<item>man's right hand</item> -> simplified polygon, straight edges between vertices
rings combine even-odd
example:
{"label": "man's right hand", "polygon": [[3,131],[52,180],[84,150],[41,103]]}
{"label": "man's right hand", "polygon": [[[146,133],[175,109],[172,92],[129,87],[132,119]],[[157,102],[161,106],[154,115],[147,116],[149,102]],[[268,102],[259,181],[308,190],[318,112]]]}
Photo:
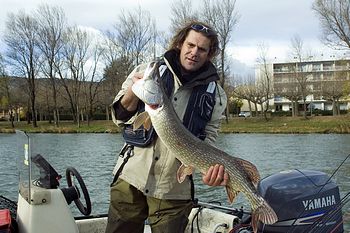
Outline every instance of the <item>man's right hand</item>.
{"label": "man's right hand", "polygon": [[135,73],[133,77],[132,78],[133,83],[129,86],[125,94],[120,101],[120,103],[126,110],[131,112],[136,110],[138,104],[139,98],[133,93],[132,89],[132,85],[139,80],[143,78],[143,74],[141,73]]}

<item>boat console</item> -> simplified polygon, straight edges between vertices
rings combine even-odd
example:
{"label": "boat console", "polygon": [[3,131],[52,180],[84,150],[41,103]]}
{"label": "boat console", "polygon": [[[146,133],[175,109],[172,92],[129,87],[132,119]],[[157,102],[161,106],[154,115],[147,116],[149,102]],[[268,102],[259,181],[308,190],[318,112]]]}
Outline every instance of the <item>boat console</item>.
{"label": "boat console", "polygon": [[[31,138],[24,132],[18,131],[18,150],[21,151],[18,163],[20,173],[17,215],[18,230],[22,233],[61,233],[63,232],[76,233],[80,232],[68,204],[74,201],[81,213],[88,216],[91,212],[91,203],[89,195],[83,180],[77,170],[71,167],[67,168],[66,172],[66,176],[68,187],[59,188],[61,177],[46,159],[41,154],[36,154],[32,146]],[[85,199],[85,206],[82,202],[81,199]]]}

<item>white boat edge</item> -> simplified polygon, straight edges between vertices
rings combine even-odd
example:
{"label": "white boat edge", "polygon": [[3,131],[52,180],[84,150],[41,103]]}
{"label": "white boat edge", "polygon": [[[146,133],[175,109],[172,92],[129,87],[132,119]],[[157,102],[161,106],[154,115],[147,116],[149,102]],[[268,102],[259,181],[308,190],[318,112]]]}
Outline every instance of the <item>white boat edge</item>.
{"label": "white boat edge", "polygon": [[[200,208],[196,207],[198,208],[193,208],[189,217],[189,222],[187,226],[185,231],[186,233],[195,232],[209,233],[218,232],[227,233],[233,228],[233,224],[237,223],[238,219],[236,216],[228,214],[215,210],[208,208]],[[107,221],[107,217],[98,217],[100,218],[84,219],[76,220],[76,224],[80,233],[104,233]],[[144,233],[151,233],[151,229],[149,225],[145,225]],[[198,227],[197,225],[196,218],[198,218]],[[199,227],[200,231],[196,228]]]}
{"label": "white boat edge", "polygon": [[[23,198],[21,194],[18,195],[17,218],[17,221],[20,233],[63,233],[104,233],[105,231],[107,220],[107,216],[89,216],[76,219],[74,218],[62,192],[60,189],[45,189],[36,187],[32,191],[31,204]],[[203,207],[192,208],[189,218],[189,221],[185,232],[197,232],[198,227],[202,233],[208,233],[217,232],[228,233],[239,221],[238,217],[233,215],[209,208]],[[144,232],[147,233],[151,233],[150,226],[146,224]]]}

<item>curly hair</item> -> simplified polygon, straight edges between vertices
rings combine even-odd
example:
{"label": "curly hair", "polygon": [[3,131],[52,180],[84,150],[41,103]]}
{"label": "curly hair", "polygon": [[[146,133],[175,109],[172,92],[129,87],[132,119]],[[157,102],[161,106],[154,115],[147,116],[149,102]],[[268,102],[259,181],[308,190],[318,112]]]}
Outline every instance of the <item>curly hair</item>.
{"label": "curly hair", "polygon": [[191,21],[177,31],[175,35],[172,39],[170,43],[169,49],[173,49],[177,51],[179,51],[187,36],[190,31],[193,30],[197,32],[199,32],[210,40],[210,46],[208,56],[210,59],[218,55],[220,50],[219,47],[219,43],[217,33],[208,25],[202,22],[198,21]]}

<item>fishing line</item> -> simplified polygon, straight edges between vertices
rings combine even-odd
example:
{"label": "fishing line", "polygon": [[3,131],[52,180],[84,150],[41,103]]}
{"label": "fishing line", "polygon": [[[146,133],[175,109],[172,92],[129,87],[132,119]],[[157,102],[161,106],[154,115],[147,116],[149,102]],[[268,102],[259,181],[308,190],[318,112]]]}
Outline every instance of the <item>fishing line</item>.
{"label": "fishing line", "polygon": [[[331,219],[337,214],[341,211],[342,211],[342,207],[350,201],[350,192],[348,192],[341,200],[339,205],[338,205],[333,209],[332,209],[327,212],[320,218],[313,223],[308,229],[310,229],[310,233],[317,227],[318,223],[324,220],[325,221],[327,221]],[[323,232],[323,228],[324,229],[328,227],[325,223],[324,225],[315,231],[314,231],[315,233],[319,232]],[[338,224],[335,229],[339,226]]]}
{"label": "fishing line", "polygon": [[[350,200],[350,192],[346,193],[343,198],[342,197],[339,204],[335,206],[335,208],[328,211],[321,217],[318,219],[307,229],[306,230],[310,229],[311,231],[309,232],[312,232],[312,230],[316,229],[317,224],[321,222],[322,221],[327,221],[331,219],[337,214],[342,211],[342,207],[344,207]],[[319,232],[323,232],[323,229],[328,227],[324,224],[319,230]],[[343,162],[350,156],[350,153],[345,160]],[[342,166],[342,165],[343,164],[339,165]],[[337,225],[336,227],[338,227]],[[317,230],[316,232],[318,232]]]}
{"label": "fishing line", "polygon": [[[333,172],[331,176],[329,178],[325,183],[325,184],[321,186],[321,187],[315,195],[319,194],[328,183],[338,171],[340,168],[346,161],[350,156],[350,154],[348,154],[344,160],[341,163]],[[286,232],[288,233],[292,233],[291,230],[294,230],[295,227],[297,227],[295,224],[298,219],[304,214],[306,210],[309,206],[311,202],[311,200],[310,200],[307,205],[304,209],[299,215],[296,219],[295,218],[292,224],[291,223],[291,228]],[[301,233],[306,233],[309,232],[305,230]]]}
{"label": "fishing line", "polygon": [[[314,232],[324,232],[324,229],[330,227],[325,224],[322,225],[318,228],[317,228],[322,221],[326,222],[327,221],[331,219],[337,214],[341,211],[342,206],[345,206],[343,205],[338,205],[336,208],[327,212],[321,217],[317,220],[310,226],[306,229],[309,233]],[[333,230],[337,228],[340,225],[338,224]]]}

